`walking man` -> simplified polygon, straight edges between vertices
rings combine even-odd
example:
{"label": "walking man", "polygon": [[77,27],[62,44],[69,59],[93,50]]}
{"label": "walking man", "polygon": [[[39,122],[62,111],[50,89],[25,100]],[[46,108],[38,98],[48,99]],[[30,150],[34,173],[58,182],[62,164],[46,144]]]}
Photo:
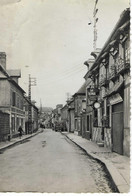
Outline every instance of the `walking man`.
{"label": "walking man", "polygon": [[22,127],[20,126],[18,130],[19,134],[19,138],[21,139],[23,131]]}

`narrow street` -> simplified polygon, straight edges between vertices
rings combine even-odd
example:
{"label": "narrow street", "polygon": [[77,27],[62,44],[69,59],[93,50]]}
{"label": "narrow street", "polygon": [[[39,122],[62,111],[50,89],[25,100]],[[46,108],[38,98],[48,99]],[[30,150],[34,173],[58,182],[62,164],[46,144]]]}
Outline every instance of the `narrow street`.
{"label": "narrow street", "polygon": [[36,192],[73,192],[77,193],[81,192],[90,193],[99,193],[113,192],[107,176],[103,170],[102,166],[95,161],[89,158],[82,150],[63,135],[59,132],[55,132],[50,129],[45,129],[43,133],[41,133],[27,141],[10,149],[6,150],[3,154],[0,154],[0,168],[2,168],[0,171],[0,192],[6,191],[25,192],[29,191]]}

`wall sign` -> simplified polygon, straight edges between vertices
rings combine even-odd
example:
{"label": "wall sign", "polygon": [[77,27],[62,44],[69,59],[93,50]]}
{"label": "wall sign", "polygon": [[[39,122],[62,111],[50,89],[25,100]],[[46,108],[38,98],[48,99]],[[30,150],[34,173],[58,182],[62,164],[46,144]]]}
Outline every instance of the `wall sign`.
{"label": "wall sign", "polygon": [[114,95],[109,98],[109,101],[111,105],[112,105],[122,102],[123,100],[119,93],[118,93]]}

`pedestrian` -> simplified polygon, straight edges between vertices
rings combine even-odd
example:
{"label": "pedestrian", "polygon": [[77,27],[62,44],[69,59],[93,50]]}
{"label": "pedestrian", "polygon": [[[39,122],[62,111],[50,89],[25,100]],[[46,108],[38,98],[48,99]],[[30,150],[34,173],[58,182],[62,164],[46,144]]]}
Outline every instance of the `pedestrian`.
{"label": "pedestrian", "polygon": [[21,139],[23,132],[23,130],[21,126],[20,126],[18,130],[20,139]]}

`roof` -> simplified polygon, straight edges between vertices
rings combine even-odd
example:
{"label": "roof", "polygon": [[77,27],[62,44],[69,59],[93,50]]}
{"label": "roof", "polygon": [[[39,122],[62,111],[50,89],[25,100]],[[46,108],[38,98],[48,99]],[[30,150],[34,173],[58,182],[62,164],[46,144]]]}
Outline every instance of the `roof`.
{"label": "roof", "polygon": [[8,81],[10,82],[15,86],[23,93],[25,93],[25,92],[15,81],[11,78],[9,78]]}
{"label": "roof", "polygon": [[21,70],[19,69],[15,69],[17,70],[7,70],[8,74],[12,77],[21,77]]}
{"label": "roof", "polygon": [[23,92],[21,93],[25,93],[25,91],[12,79],[5,69],[2,65],[0,65],[0,69],[7,77],[8,81],[12,83],[14,85],[21,91]]}
{"label": "roof", "polygon": [[33,101],[30,101],[28,96],[24,96],[24,98],[28,103],[29,104],[33,107],[37,109],[38,111],[38,107],[31,102]]}
{"label": "roof", "polygon": [[86,82],[84,82],[84,83],[81,87],[73,96],[73,97],[77,95],[85,95],[86,93]]}
{"label": "roof", "polygon": [[4,74],[5,76],[9,78],[9,75],[3,66],[0,64],[0,69]]}
{"label": "roof", "polygon": [[60,109],[62,110],[67,108],[69,106],[66,104]]}
{"label": "roof", "polygon": [[[112,32],[105,43],[100,53],[94,63],[89,71],[94,69],[98,64],[98,62],[99,62],[101,58],[100,58],[103,54],[103,53],[107,51],[108,48],[110,43],[114,44],[113,43],[113,42],[118,33],[119,33],[120,27],[122,27],[121,29],[125,28],[125,27],[129,24],[125,22],[129,20],[130,20],[130,9],[128,8],[124,10],[120,16],[120,17],[114,28]],[[124,23],[124,27],[123,25]]]}

